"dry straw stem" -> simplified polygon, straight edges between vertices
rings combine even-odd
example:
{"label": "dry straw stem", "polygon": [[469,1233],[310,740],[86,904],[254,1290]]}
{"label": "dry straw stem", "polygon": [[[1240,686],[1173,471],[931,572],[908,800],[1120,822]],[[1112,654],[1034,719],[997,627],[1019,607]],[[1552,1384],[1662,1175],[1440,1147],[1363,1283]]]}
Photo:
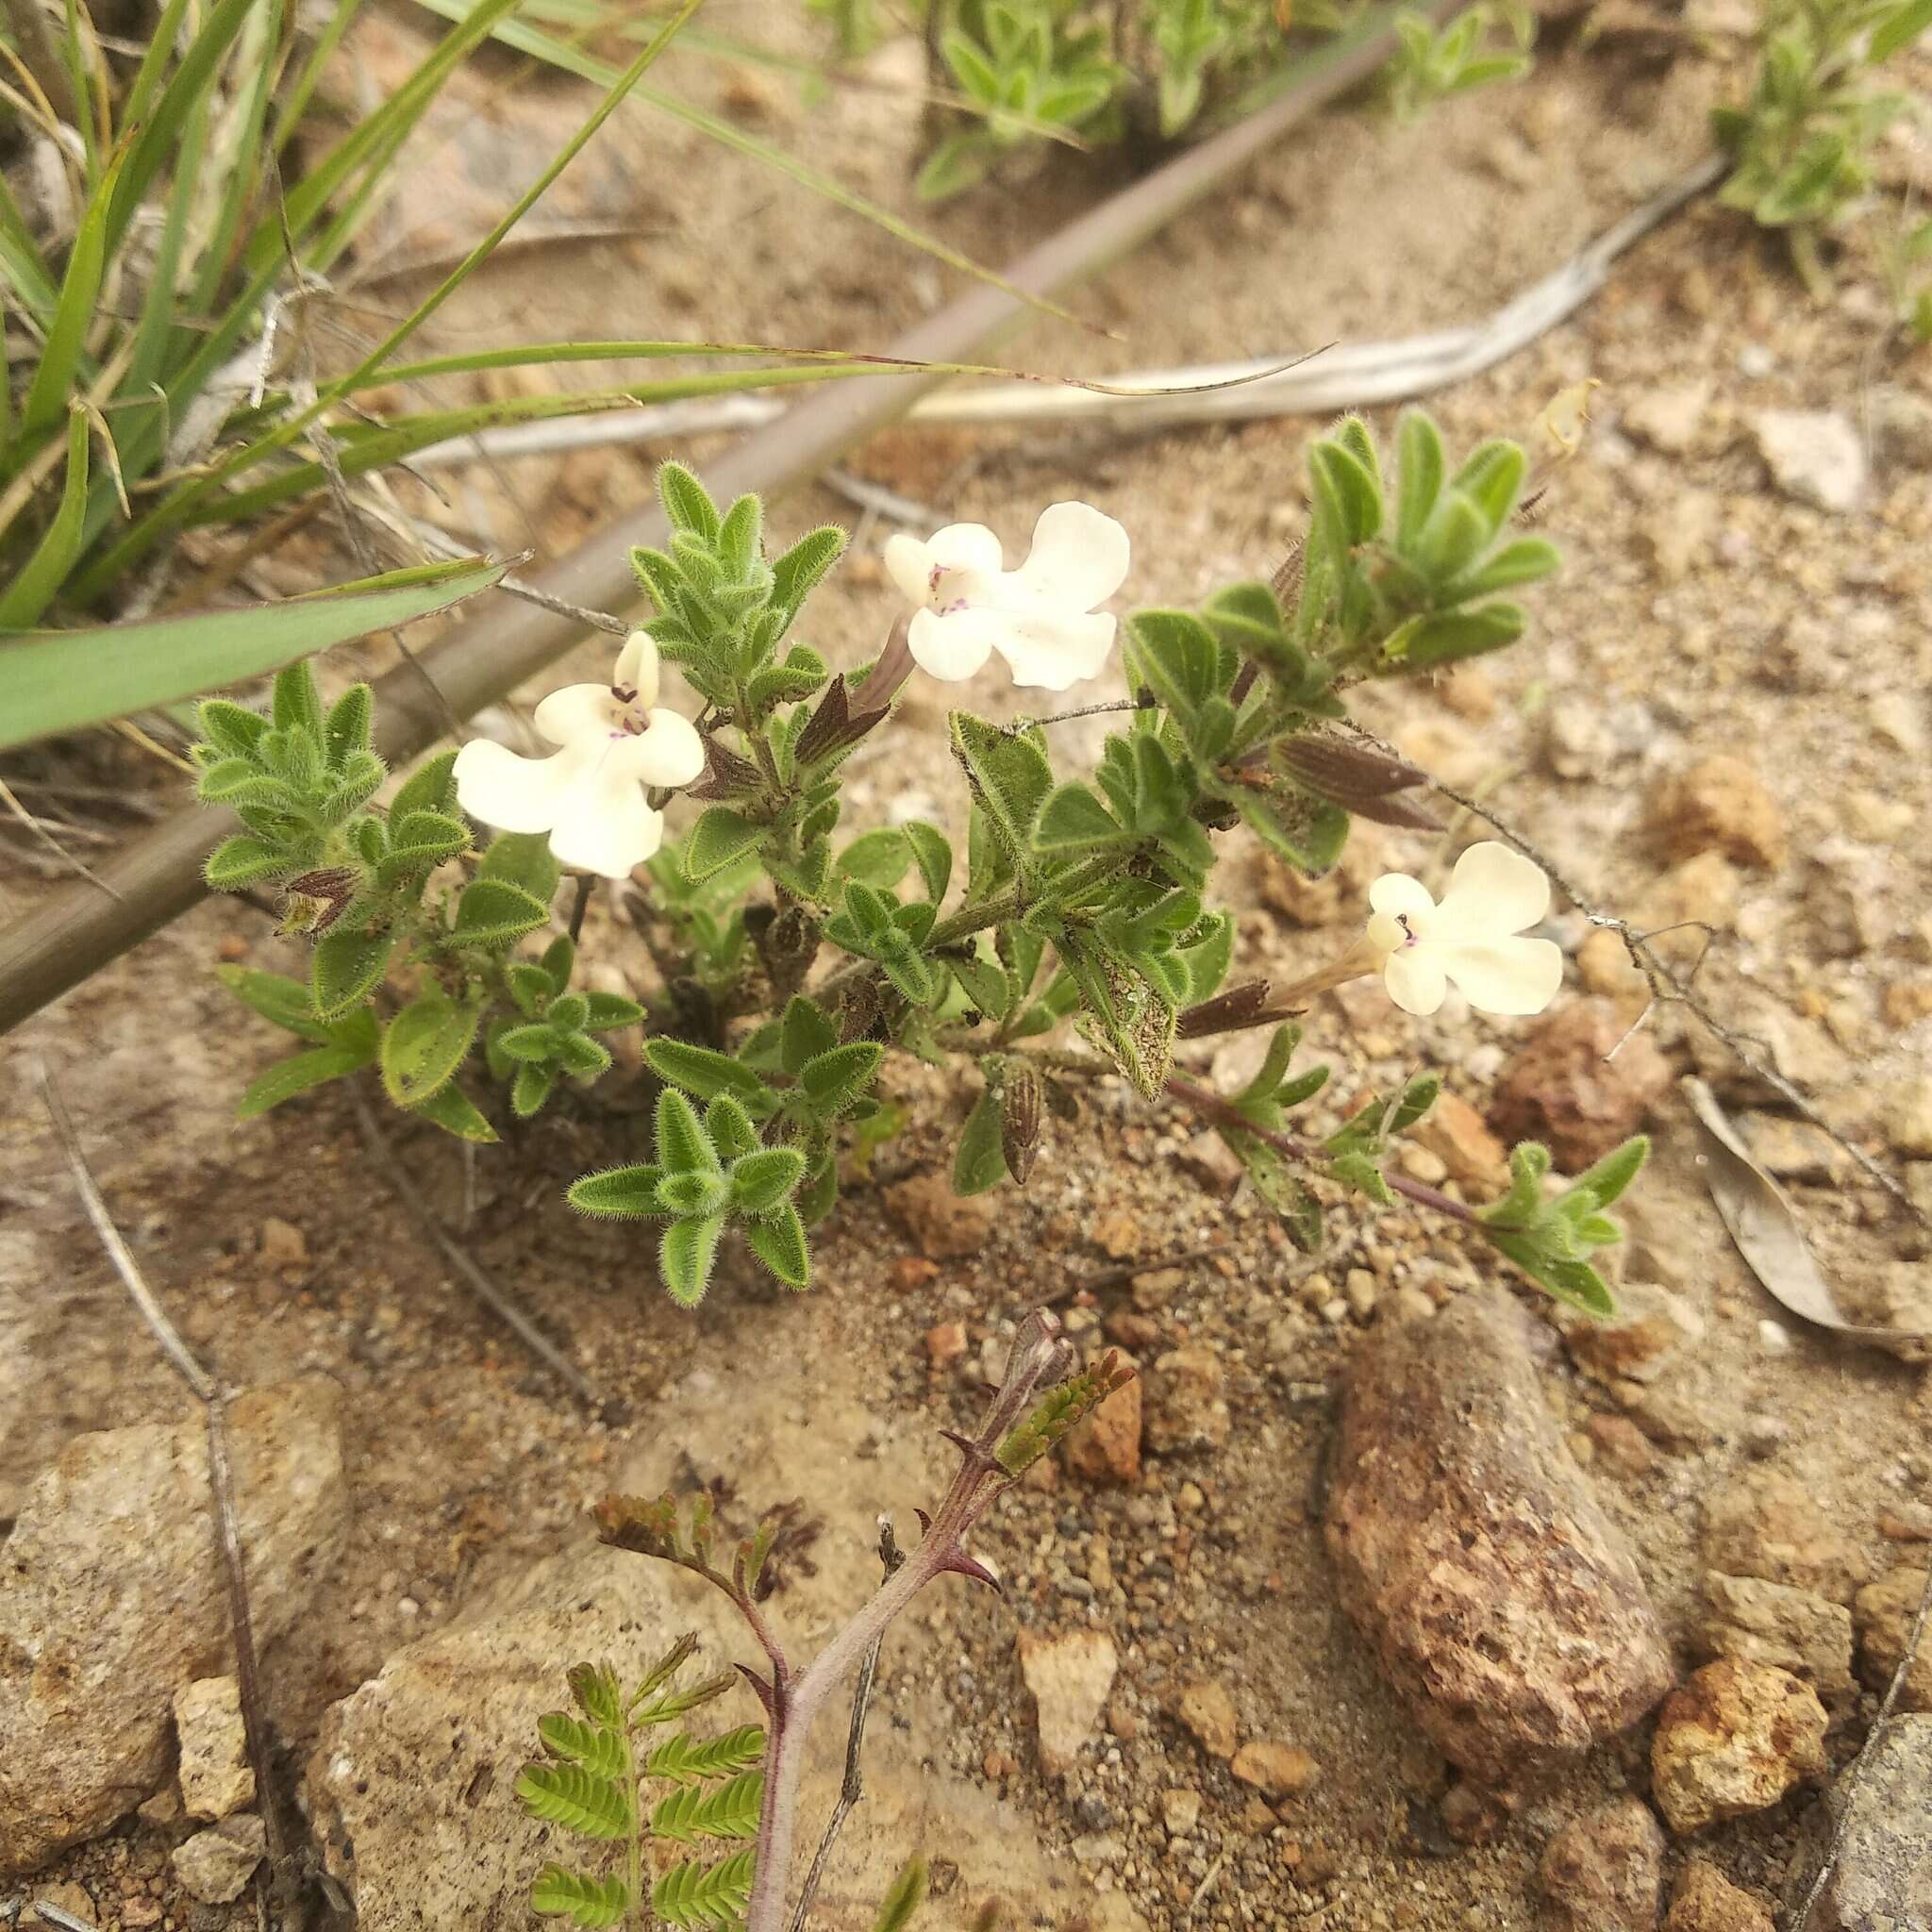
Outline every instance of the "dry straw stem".
{"label": "dry straw stem", "polygon": [[[238,1681],[248,1754],[255,1779],[272,1887],[284,1901],[293,1895],[277,1804],[260,1693],[243,1555],[237,1525],[232,1471],[225,1421],[225,1397],[218,1382],[192,1354],[150,1288],[113,1218],[88,1165],[76,1130],[52,1074],[43,1063],[38,1071],[46,1108],[65,1152],[86,1212],[117,1273],[168,1358],[204,1408],[210,1486],[228,1598]],[[265,1901],[258,1890],[258,1906],[265,1910]]]}
{"label": "dry straw stem", "polygon": [[[1311,59],[1307,75],[1263,109],[1142,178],[1018,258],[1007,277],[1023,294],[977,285],[890,346],[892,357],[920,361],[965,360],[1030,318],[1025,297],[1066,290],[1127,252],[1270,147],[1276,140],[1379,67],[1394,43],[1387,25]],[[110,902],[84,883],[56,890],[35,912],[0,932],[0,1031],[7,1030],[192,907],[206,893],[200,865],[234,826],[226,813],[196,806],[133,841],[99,869],[119,898]],[[816,394],[712,465],[706,479],[714,494],[780,491],[816,475],[847,448],[905,414],[919,397],[948,378],[928,371],[841,384]],[[503,598],[455,625],[417,658],[457,717],[466,717],[501,698],[575,642],[582,628],[566,616],[528,602]],[[633,607],[641,594],[628,560],[631,548],[668,541],[662,513],[653,506],[618,520],[536,578],[536,590],[581,608],[617,611]],[[412,759],[441,736],[444,720],[409,666],[388,673],[377,687],[378,750],[395,764]],[[1431,13],[1446,14],[1455,0],[1432,0]]]}

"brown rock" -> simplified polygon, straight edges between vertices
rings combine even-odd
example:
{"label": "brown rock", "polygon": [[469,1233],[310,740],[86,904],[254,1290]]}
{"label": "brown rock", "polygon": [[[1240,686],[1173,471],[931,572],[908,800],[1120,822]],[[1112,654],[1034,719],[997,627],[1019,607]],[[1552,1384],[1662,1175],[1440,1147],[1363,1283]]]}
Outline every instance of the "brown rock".
{"label": "brown rock", "polygon": [[1745,1891],[1731,1884],[1709,1863],[1697,1857],[1688,1861],[1679,1875],[1662,1932],[1775,1932],[1770,1911]]}
{"label": "brown rock", "polygon": [[1228,1766],[1234,1778],[1257,1788],[1271,1800],[1299,1795],[1314,1786],[1321,1774],[1318,1761],[1306,1750],[1280,1742],[1254,1740],[1239,1748]]}
{"label": "brown rock", "polygon": [[1740,864],[1774,871],[1784,863],[1789,848],[1780,808],[1752,766],[1736,757],[1720,755],[1703,759],[1667,783],[1654,798],[1648,822],[1652,835],[1669,858],[1680,860],[1714,849]]}
{"label": "brown rock", "polygon": [[[1559,1170],[1574,1174],[1638,1130],[1647,1112],[1671,1086],[1671,1069],[1646,1032],[1624,1039],[1626,1024],[1612,1003],[1592,997],[1559,1007],[1538,1023],[1498,1079],[1489,1116],[1491,1126],[1507,1141],[1532,1138],[1549,1145]],[[1605,1058],[1621,1039],[1624,1042],[1613,1061]]]}
{"label": "brown rock", "polygon": [[1738,918],[1742,885],[1737,869],[1722,852],[1708,849],[1671,868],[1646,889],[1632,913],[1639,928],[1649,936],[1650,948],[1668,963],[1686,970],[1694,965],[1710,945],[1714,935],[1732,930]]}
{"label": "brown rock", "polygon": [[1696,1631],[1696,1643],[1703,1656],[1776,1666],[1810,1684],[1826,1700],[1851,1691],[1853,1618],[1844,1607],[1792,1586],[1710,1572],[1706,1576],[1707,1611]]}
{"label": "brown rock", "polygon": [[1409,1139],[1438,1156],[1445,1165],[1448,1178],[1457,1182],[1472,1198],[1484,1201],[1507,1191],[1509,1179],[1506,1148],[1487,1125],[1476,1109],[1458,1095],[1444,1091],[1423,1121],[1410,1131]]}
{"label": "brown rock", "polygon": [[1142,1379],[1137,1374],[1103,1402],[1067,1440],[1062,1454],[1068,1470],[1091,1481],[1127,1484],[1138,1482],[1141,1472]]}
{"label": "brown rock", "polygon": [[1587,991],[1612,999],[1624,1013],[1640,1009],[1649,996],[1648,981],[1632,961],[1620,933],[1607,928],[1596,928],[1586,937],[1576,951],[1575,961],[1579,976]]}
{"label": "brown rock", "polygon": [[305,1236],[299,1228],[280,1217],[269,1216],[263,1222],[260,1232],[259,1257],[264,1266],[279,1272],[298,1268],[307,1264],[308,1257]]}
{"label": "brown rock", "polygon": [[967,1332],[963,1323],[955,1321],[937,1324],[927,1331],[924,1339],[927,1354],[934,1366],[944,1366],[959,1359],[966,1354],[969,1345]]}
{"label": "brown rock", "polygon": [[1848,1605],[1871,1571],[1860,1550],[1836,1527],[1804,1488],[1790,1477],[1769,1469],[1742,1474],[1707,1505],[1702,1550],[1707,1567],[1732,1576],[1757,1577],[1807,1591],[1835,1603]]}
{"label": "brown rock", "polygon": [[1223,1393],[1224,1373],[1219,1352],[1205,1344],[1192,1344],[1162,1354],[1154,1363],[1145,1400],[1145,1434],[1148,1446],[1160,1453],[1191,1449],[1219,1449],[1226,1443],[1231,1426],[1231,1412]]}
{"label": "brown rock", "polygon": [[[1924,1567],[1900,1567],[1857,1591],[1853,1614],[1857,1633],[1860,1677],[1871,1689],[1883,1691],[1904,1657],[1908,1637],[1926,1586],[1927,1573]],[[1899,1709],[1932,1713],[1932,1641],[1921,1644],[1901,1687]]]}
{"label": "brown rock", "polygon": [[1654,1466],[1655,1458],[1650,1442],[1640,1428],[1627,1416],[1606,1413],[1592,1413],[1585,1425],[1585,1434],[1596,1454],[1607,1465],[1625,1474],[1640,1475],[1648,1473]]}
{"label": "brown rock", "polygon": [[[60,1848],[92,1837],[154,1791],[167,1769],[171,1703],[180,1687],[225,1668],[229,1653],[228,1600],[212,1522],[205,1425],[199,1413],[177,1424],[147,1424],[74,1438],[29,1491],[0,1561],[0,1874],[33,1869]],[[269,1645],[312,1603],[316,1577],[331,1563],[346,1526],[335,1385],[317,1377],[248,1391],[227,1408],[237,1509],[258,1644]]]}
{"label": "brown rock", "polygon": [[1181,1722],[1208,1755],[1224,1760],[1233,1757],[1239,1738],[1239,1721],[1233,1699],[1224,1685],[1211,1680],[1196,1680],[1184,1685],[1176,1708]]}
{"label": "brown rock", "polygon": [[1310,879],[1269,853],[1257,848],[1257,882],[1262,901],[1292,925],[1317,928],[1344,918],[1356,922],[1362,914],[1367,890],[1374,878],[1387,869],[1382,836],[1357,824],[1336,866],[1319,877]]}
{"label": "brown rock", "polygon": [[256,1793],[254,1774],[249,1761],[238,1681],[233,1675],[197,1679],[177,1691],[173,1704],[179,1748],[178,1782],[183,1807],[190,1816],[206,1821],[219,1820],[253,1805]]}
{"label": "brown rock", "polygon": [[913,1177],[884,1190],[887,1208],[930,1261],[964,1258],[982,1249],[991,1232],[998,1209],[991,1196],[959,1197],[945,1177],[932,1174]]}
{"label": "brown rock", "polygon": [[1045,1637],[1022,1627],[1016,1638],[1023,1677],[1035,1701],[1041,1767],[1051,1774],[1061,1774],[1072,1767],[1083,1746],[1095,1735],[1119,1665],[1112,1640],[1103,1630],[1085,1628]]}
{"label": "brown rock", "polygon": [[1922,1932],[1932,1895],[1932,1717],[1910,1715],[1895,1718],[1874,1740],[1859,1765],[1858,1776],[1841,1775],[1828,1794],[1824,1824],[1840,1829],[1838,1860],[1819,1902],[1813,1924],[1816,1932]]}
{"label": "brown rock", "polygon": [[1639,1798],[1626,1795],[1572,1820],[1545,1846],[1538,1874],[1545,1901],[1545,1922],[1553,1932],[1655,1932],[1661,1901],[1665,1836],[1646,1805]]}
{"label": "brown rock", "polygon": [[228,1819],[192,1836],[171,1854],[171,1861],[181,1885],[194,1898],[208,1905],[224,1905],[238,1899],[265,1854],[265,1826],[260,1816],[244,1814]]}
{"label": "brown rock", "polygon": [[1674,1674],[1655,1612],[1632,1557],[1557,1433],[1527,1343],[1529,1321],[1508,1297],[1494,1292],[1460,1297],[1429,1324],[1377,1326],[1354,1354],[1345,1383],[1325,1533],[1344,1605],[1418,1723],[1451,1760],[1476,1778],[1498,1784],[1538,1761],[1577,1754],[1636,1722],[1667,1691]]}
{"label": "brown rock", "polygon": [[1681,1349],[1703,1339],[1707,1324],[1685,1298],[1648,1282],[1621,1282],[1615,1290],[1617,1312],[1607,1319],[1595,1319],[1577,1311],[1560,1309],[1555,1316],[1572,1356],[1579,1367],[1605,1384],[1655,1382]]}
{"label": "brown rock", "polygon": [[1826,1716],[1813,1690],[1789,1673],[1771,1666],[1723,1659],[1702,1667],[1665,1702],[1652,1744],[1653,1794],[1674,1832],[1688,1835],[1712,1823],[1770,1807],[1799,1781],[1824,1773]]}

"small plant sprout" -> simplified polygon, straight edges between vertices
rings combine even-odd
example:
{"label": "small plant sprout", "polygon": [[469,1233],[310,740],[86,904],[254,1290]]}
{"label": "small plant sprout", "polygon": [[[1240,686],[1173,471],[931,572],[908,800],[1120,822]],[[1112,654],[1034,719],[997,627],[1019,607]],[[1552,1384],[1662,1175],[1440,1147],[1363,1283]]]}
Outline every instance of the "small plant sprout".
{"label": "small plant sprout", "polygon": [[1461,854],[1440,905],[1422,882],[1405,874],[1385,874],[1372,883],[1367,938],[1391,999],[1407,1013],[1426,1016],[1439,1010],[1452,982],[1476,1010],[1498,1015],[1526,1015],[1543,1011],[1561,985],[1563,962],[1560,949],[1549,940],[1519,936],[1544,919],[1551,891],[1541,869],[1511,848],[1495,841],[1481,841]]}
{"label": "small plant sprout", "polygon": [[[1296,1064],[1298,1010],[1320,989],[1375,973],[1402,1008],[1432,1014],[1455,984],[1479,1011],[1538,1012],[1561,983],[1559,949],[1526,933],[1547,911],[1550,887],[1536,864],[1493,841],[1463,853],[1441,900],[1401,873],[1375,882],[1356,946],[1318,975],[1291,984],[1235,979],[1236,923],[1215,897],[1225,836],[1242,827],[1275,859],[1309,876],[1335,866],[1355,819],[1431,833],[1427,774],[1354,730],[1348,704],[1365,681],[1409,679],[1515,643],[1529,621],[1514,595],[1558,568],[1556,547],[1521,525],[1524,452],[1496,439],[1452,461],[1430,417],[1409,409],[1387,456],[1352,418],[1309,449],[1307,537],[1269,576],[1215,587],[1199,606],[1104,613],[1130,561],[1127,532],[1092,506],[1058,502],[1040,514],[1026,559],[1009,572],[993,531],[965,523],[887,549],[900,605],[853,640],[800,639],[844,533],[817,528],[768,557],[757,498],[718,505],[688,469],[660,466],[668,541],[631,558],[651,611],[607,686],[568,686],[537,708],[552,755],[534,760],[481,741],[430,760],[383,807],[362,687],[325,713],[307,666],[278,679],[272,720],[218,701],[203,708],[202,791],[243,820],[209,864],[212,884],[279,887],[291,927],[318,936],[308,984],[256,974],[235,982],[242,997],[308,1047],[248,1090],[251,1112],[375,1061],[394,1103],[477,1141],[570,1094],[591,1140],[611,1028],[641,1023],[650,1144],[622,1144],[637,1104],[608,1116],[611,1153],[568,1191],[585,1214],[649,1224],[660,1283],[680,1305],[699,1303],[724,1256],[746,1255],[794,1290],[810,1283],[812,1230],[834,1214],[851,1153],[890,1134],[900,1115],[876,1090],[893,1054],[952,1071],[961,1088],[952,1181],[961,1194],[1026,1183],[1081,1116],[1083,1087],[1117,1075],[1152,1106],[1181,1105],[1220,1132],[1293,1241],[1313,1249],[1339,1206],[1357,1214],[1404,1195],[1490,1241],[1551,1291],[1600,1309],[1609,1298],[1581,1255],[1611,1224],[1503,1225],[1387,1160],[1441,1087],[1424,1072],[1391,1096],[1353,1095],[1335,1132],[1297,1137],[1288,1117],[1324,1091],[1327,1068]],[[1020,684],[1055,691],[1104,669],[1119,630],[1126,692],[1096,761],[1070,770],[1050,714],[999,722],[956,708],[941,741],[905,744],[918,713],[895,706],[916,667],[958,680],[1001,654]],[[557,906],[562,866],[640,880],[629,905],[650,958],[636,967],[649,1005],[576,986],[576,949]],[[897,731],[901,755],[958,774],[958,836],[928,821],[850,825],[845,761]],[[1209,1091],[1176,1066],[1180,1043],[1272,1026],[1261,1074],[1238,1094]],[[696,724],[658,704],[658,661],[694,694]],[[691,812],[681,838],[659,844],[668,791],[686,786]],[[500,828],[479,851],[470,818]]]}
{"label": "small plant sprout", "polygon": [[676,711],[656,706],[659,677],[658,648],[647,631],[629,634],[619,655],[609,687],[576,684],[555,691],[537,706],[533,719],[539,734],[560,749],[544,758],[527,758],[491,740],[475,739],[463,745],[454,766],[458,801],[467,813],[500,831],[548,835],[550,852],[565,867],[611,878],[625,878],[658,851],[663,837],[664,816],[647,799],[646,787],[675,789],[694,783],[705,766],[705,751],[695,728]]}
{"label": "small plant sprout", "polygon": [[[715,1558],[711,1500],[608,1496],[595,1510],[599,1533],[607,1543],[677,1565],[705,1578],[731,1599],[768,1661],[764,1673],[743,1671],[763,1707],[767,1728],[739,1730],[704,1745],[675,1738],[641,1759],[630,1740],[637,1727],[689,1709],[655,1673],[625,1704],[605,1695],[586,1725],[567,1717],[546,1718],[542,1736],[558,1766],[533,1766],[518,1788],[530,1809],[589,1836],[630,1842],[629,1871],[595,1880],[547,1868],[536,1886],[538,1909],[574,1912],[581,1925],[615,1925],[642,1901],[639,1845],[646,1828],[635,1787],[640,1770],[670,1775],[685,1788],[652,1813],[648,1830],[663,1838],[666,1809],[695,1835],[756,1840],[708,1869],[680,1865],[651,1892],[650,1907],[677,1926],[743,1922],[743,1932],[778,1932],[800,1920],[790,1907],[804,1756],[813,1725],[830,1701],[876,1652],[891,1624],[928,1584],[951,1573],[998,1589],[993,1574],[970,1549],[972,1536],[994,1502],[1131,1374],[1110,1351],[1081,1372],[1055,1316],[1037,1310],[1017,1331],[1001,1386],[975,1436],[946,1435],[961,1459],[958,1473],[930,1516],[921,1511],[921,1541],[902,1553],[888,1525],[881,1524],[886,1575],[876,1593],[807,1665],[792,1664],[760,1601],[759,1580],[774,1540],[769,1524],[742,1541],[725,1563]],[[910,1875],[897,1886],[879,1923],[903,1925],[919,1889]],[[700,1779],[727,1776],[706,1796],[694,1795]],[[741,1740],[762,1743],[757,1772]],[[614,1693],[617,1679],[607,1672],[597,1684]],[[715,1679],[693,1695],[715,1695]]]}
{"label": "small plant sprout", "polygon": [[1095,608],[1118,590],[1129,571],[1128,535],[1118,522],[1082,502],[1052,505],[1040,515],[1027,558],[1016,571],[1004,571],[1002,546],[991,529],[970,524],[948,525],[924,542],[900,533],[886,545],[885,565],[893,581],[915,606],[907,640],[918,667],[942,681],[960,681],[976,675],[995,649],[1006,658],[1016,686],[1059,691],[1100,673],[1112,647],[1117,622]]}

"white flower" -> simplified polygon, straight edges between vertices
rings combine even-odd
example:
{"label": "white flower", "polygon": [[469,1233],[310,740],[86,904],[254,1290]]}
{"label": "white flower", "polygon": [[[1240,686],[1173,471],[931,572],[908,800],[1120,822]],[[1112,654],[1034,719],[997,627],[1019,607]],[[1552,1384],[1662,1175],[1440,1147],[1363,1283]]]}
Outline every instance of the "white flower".
{"label": "white flower", "polygon": [[1004,571],[1002,546],[991,529],[971,523],[945,526],[924,543],[904,533],[890,539],[883,560],[895,584],[918,608],[908,629],[910,654],[921,668],[942,681],[959,681],[978,673],[994,648],[1006,658],[1017,685],[1058,691],[1101,671],[1113,642],[1115,619],[1093,609],[1117,591],[1128,573],[1129,541],[1122,525],[1083,502],[1050,505],[1037,521],[1030,553],[1018,571]]}
{"label": "white flower", "polygon": [[1421,881],[1403,874],[1383,874],[1370,888],[1371,917],[1366,935],[1391,1000],[1409,1014],[1427,1015],[1438,1011],[1452,981],[1477,1010],[1508,1016],[1540,1012],[1549,1004],[1562,981],[1562,954],[1551,941],[1519,936],[1544,918],[1550,899],[1550,885],[1539,866],[1502,843],[1484,841],[1461,854],[1440,906]]}
{"label": "white flower", "polygon": [[550,835],[550,849],[562,865],[620,879],[658,851],[663,835],[663,816],[647,802],[645,787],[680,787],[695,781],[705,766],[704,745],[692,724],[672,710],[653,708],[658,686],[658,654],[647,631],[632,631],[619,656],[610,687],[580,683],[555,691],[538,705],[533,717],[539,734],[560,749],[542,758],[525,758],[490,740],[473,740],[460,749],[454,767],[459,804],[469,814],[504,832]]}

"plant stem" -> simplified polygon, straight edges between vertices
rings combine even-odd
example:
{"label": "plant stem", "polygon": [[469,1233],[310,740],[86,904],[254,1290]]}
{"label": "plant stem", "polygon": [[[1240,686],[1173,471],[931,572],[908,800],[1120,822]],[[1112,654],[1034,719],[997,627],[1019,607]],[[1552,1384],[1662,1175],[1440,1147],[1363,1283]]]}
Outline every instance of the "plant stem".
{"label": "plant stem", "polygon": [[[1267,1145],[1285,1158],[1302,1165],[1318,1165],[1322,1158],[1320,1149],[1288,1135],[1260,1127],[1248,1121],[1229,1100],[1177,1075],[1169,1077],[1164,1091],[1208,1121],[1233,1127]],[[1474,1209],[1440,1190],[1397,1173],[1385,1175],[1391,1189],[1410,1200],[1466,1225],[1480,1226]]]}

